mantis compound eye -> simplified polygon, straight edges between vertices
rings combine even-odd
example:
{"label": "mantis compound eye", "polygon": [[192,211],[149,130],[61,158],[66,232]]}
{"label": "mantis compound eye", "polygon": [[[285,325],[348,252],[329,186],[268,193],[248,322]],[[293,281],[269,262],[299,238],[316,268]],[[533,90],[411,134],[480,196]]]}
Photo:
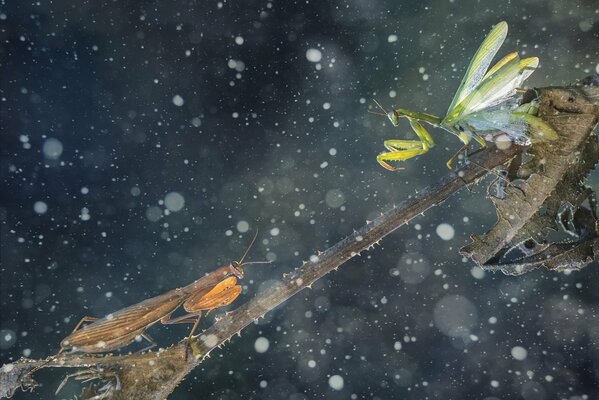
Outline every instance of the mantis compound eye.
{"label": "mantis compound eye", "polygon": [[242,266],[239,262],[235,261],[234,260],[231,264],[232,271],[235,276],[240,279],[242,279],[244,275],[243,267]]}

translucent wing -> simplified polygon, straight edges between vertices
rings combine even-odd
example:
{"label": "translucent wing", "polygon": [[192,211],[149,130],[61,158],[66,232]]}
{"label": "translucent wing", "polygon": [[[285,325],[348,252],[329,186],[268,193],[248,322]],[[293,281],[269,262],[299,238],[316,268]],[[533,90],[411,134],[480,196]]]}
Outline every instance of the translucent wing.
{"label": "translucent wing", "polygon": [[469,114],[491,108],[500,104],[508,100],[517,94],[517,90],[536,68],[539,62],[538,58],[534,57],[521,60],[516,56],[502,66],[494,73],[483,81],[477,88],[454,109],[452,114],[448,116],[450,120],[456,120]]}
{"label": "translucent wing", "polygon": [[491,131],[500,131],[508,135],[515,143],[525,145],[530,144],[531,140],[527,133],[528,129],[528,125],[525,120],[512,118],[512,113],[509,111],[498,111],[500,110],[492,112],[480,112],[471,114],[466,117],[464,122],[478,132]]}
{"label": "translucent wing", "polygon": [[518,53],[516,52],[512,52],[504,57],[499,61],[491,68],[489,69],[483,78],[481,82],[485,80],[489,77],[495,73],[505,65],[514,59],[518,57]]}
{"label": "translucent wing", "polygon": [[474,113],[467,116],[464,121],[467,125],[477,131],[502,131],[519,144],[528,144],[540,141],[549,141],[557,139],[557,133],[546,123],[542,120],[530,114],[499,110],[490,112],[486,111]]}
{"label": "translucent wing", "polygon": [[507,36],[508,26],[506,22],[502,21],[495,25],[483,42],[472,59],[459,87],[447,111],[448,116],[456,106],[473,91],[483,78],[492,60]]}

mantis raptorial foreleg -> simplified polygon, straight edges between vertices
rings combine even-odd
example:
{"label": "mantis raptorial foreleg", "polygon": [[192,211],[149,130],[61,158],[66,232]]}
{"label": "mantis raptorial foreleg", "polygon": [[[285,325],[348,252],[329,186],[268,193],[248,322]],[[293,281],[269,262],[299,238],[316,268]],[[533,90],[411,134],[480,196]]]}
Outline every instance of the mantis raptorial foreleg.
{"label": "mantis raptorial foreleg", "polygon": [[394,167],[387,163],[390,161],[403,161],[418,156],[427,152],[435,143],[431,136],[421,123],[414,119],[408,118],[412,128],[420,140],[388,140],[384,142],[385,147],[389,150],[389,152],[380,154],[376,157],[379,164],[388,170],[395,171],[403,169],[399,167]]}

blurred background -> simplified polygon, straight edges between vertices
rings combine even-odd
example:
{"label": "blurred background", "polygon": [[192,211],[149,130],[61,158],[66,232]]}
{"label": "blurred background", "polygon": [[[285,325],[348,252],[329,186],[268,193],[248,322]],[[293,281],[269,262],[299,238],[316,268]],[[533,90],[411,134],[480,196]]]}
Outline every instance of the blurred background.
{"label": "blurred background", "polygon": [[[444,162],[461,146],[457,139],[439,130],[430,130],[438,145],[425,155],[405,163],[405,171],[390,173],[375,163],[385,139],[414,137],[407,124],[394,129],[383,117],[366,113],[375,98],[388,107],[401,107],[443,115],[478,45],[497,21],[508,20],[510,31],[499,57],[512,51],[541,57],[541,68],[526,82],[533,87],[569,84],[599,70],[599,8],[595,0],[486,2],[469,0],[416,1],[169,1],[81,2],[40,0],[35,2],[11,1],[0,3],[0,227],[1,273],[0,362],[7,363],[24,356],[38,358],[52,355],[82,316],[100,316],[185,284],[241,256],[255,231],[261,231],[249,259],[274,261],[272,265],[248,267],[240,303],[391,206],[448,173]],[[458,194],[383,240],[382,246],[352,261],[267,315],[196,369],[177,389],[171,399],[380,399],[403,398],[456,399],[590,399],[599,397],[599,273],[596,263],[581,272],[558,274],[540,270],[519,278],[485,273],[457,253],[472,234],[486,231],[496,220],[483,183]],[[45,369],[35,375],[43,386],[32,394],[18,393],[18,399],[51,398],[66,371]],[[189,326],[155,326],[148,331],[164,348],[186,336]],[[57,397],[72,398],[80,391],[79,383],[69,383]],[[218,312],[203,320],[204,329]],[[127,351],[144,347],[134,343]]]}

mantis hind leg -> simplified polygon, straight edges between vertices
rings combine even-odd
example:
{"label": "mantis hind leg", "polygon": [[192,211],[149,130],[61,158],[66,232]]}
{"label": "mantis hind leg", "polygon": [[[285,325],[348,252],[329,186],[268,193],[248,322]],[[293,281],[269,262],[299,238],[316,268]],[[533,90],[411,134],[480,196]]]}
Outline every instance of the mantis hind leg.
{"label": "mantis hind leg", "polygon": [[446,164],[448,169],[449,169],[457,175],[459,176],[456,170],[452,166],[454,162],[462,153],[466,153],[469,146],[469,144],[464,144],[447,162]]}
{"label": "mantis hind leg", "polygon": [[80,330],[81,325],[86,322],[92,322],[97,320],[100,318],[94,317],[85,316],[79,321],[71,333],[71,334],[75,333],[79,328]]}
{"label": "mantis hind leg", "polygon": [[472,156],[488,148],[487,142],[481,137],[472,129],[472,137],[481,147],[469,155],[468,152],[470,142],[466,143],[449,159],[447,163],[447,167],[455,173],[455,171],[452,166],[453,162],[458,158],[460,154],[464,153],[466,157]]}
{"label": "mantis hind leg", "polygon": [[156,346],[157,344],[155,340],[149,335],[146,333],[144,332],[140,334],[141,337],[150,343],[149,345],[139,351],[139,353],[145,352],[146,351]]}
{"label": "mantis hind leg", "polygon": [[[468,152],[467,154],[469,148],[470,142],[468,141],[448,160],[446,164],[449,169],[459,178],[464,182],[469,191],[473,191],[466,185],[468,184],[464,180],[457,172],[452,166],[453,163],[462,153],[465,154],[465,157],[468,157]],[[488,146],[485,140],[481,137],[473,130],[471,130],[472,134],[472,138],[481,146],[478,150],[474,151],[471,155],[473,155],[485,150]]]}
{"label": "mantis hind leg", "polygon": [[192,328],[188,336],[189,340],[190,339],[192,338],[194,333],[197,328],[198,325],[201,318],[201,313],[199,313],[197,319],[196,319]]}
{"label": "mantis hind leg", "polygon": [[[33,374],[34,373],[59,357],[65,350],[62,346],[59,351],[53,356],[52,356],[45,362],[32,369],[28,374],[29,375]],[[72,329],[71,335],[80,329],[81,325],[86,322],[90,322],[98,320],[100,318],[95,317],[85,316],[78,322],[73,330]]]}

